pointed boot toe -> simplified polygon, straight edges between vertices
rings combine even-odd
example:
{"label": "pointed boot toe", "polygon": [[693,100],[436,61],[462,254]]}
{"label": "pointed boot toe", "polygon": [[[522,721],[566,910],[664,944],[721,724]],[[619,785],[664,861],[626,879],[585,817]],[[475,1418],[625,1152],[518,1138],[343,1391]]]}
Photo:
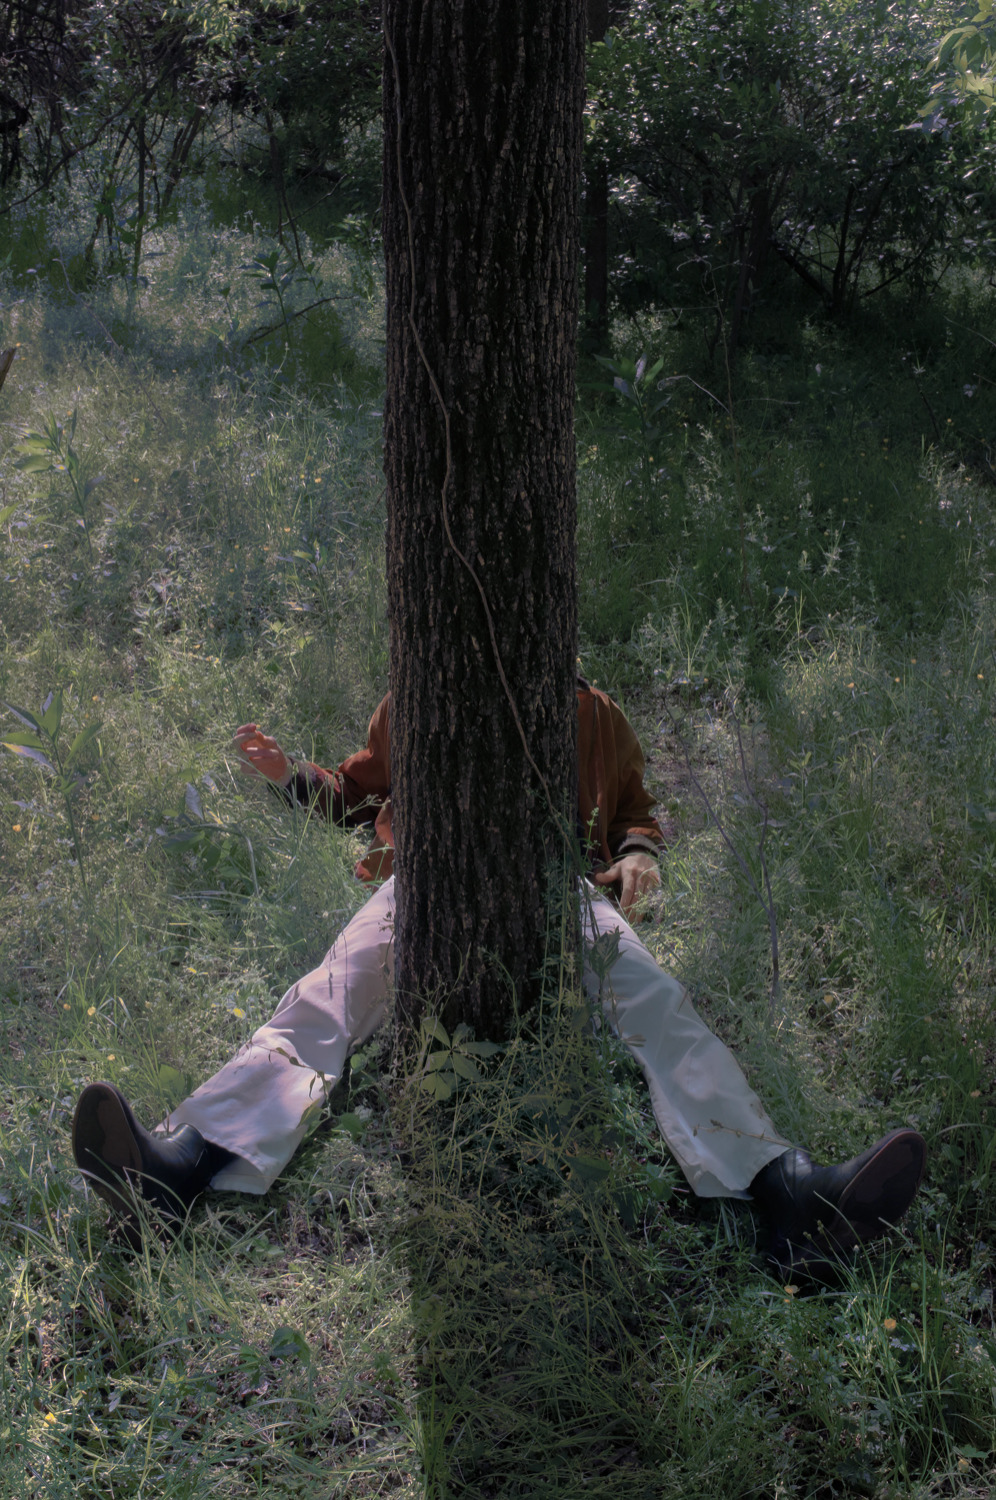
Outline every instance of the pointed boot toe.
{"label": "pointed boot toe", "polygon": [[752,1185],[752,1193],[768,1216],[771,1238],[768,1255],[781,1274],[792,1276],[801,1274],[820,1279],[833,1279],[846,1255],[858,1245],[873,1241],[898,1224],[912,1203],[924,1174],[927,1145],[916,1131],[904,1127],[892,1131],[861,1155],[839,1165],[818,1166],[801,1149],[790,1150],[763,1169]]}
{"label": "pointed boot toe", "polygon": [[212,1175],[211,1153],[206,1141],[194,1127],[187,1125],[168,1135],[149,1132],[139,1124],[123,1095],[109,1082],[88,1085],[78,1099],[73,1123],[72,1140],[75,1161],[92,1188],[126,1221],[126,1234],[133,1244],[142,1219],[141,1204],[147,1205],[168,1221],[181,1221]]}

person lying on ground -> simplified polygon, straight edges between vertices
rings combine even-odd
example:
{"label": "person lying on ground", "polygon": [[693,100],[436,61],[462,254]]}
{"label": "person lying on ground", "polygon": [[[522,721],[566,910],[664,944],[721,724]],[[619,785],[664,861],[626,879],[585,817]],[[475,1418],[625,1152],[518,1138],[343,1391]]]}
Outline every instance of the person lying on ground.
{"label": "person lying on ground", "polygon": [[[644,895],[657,888],[665,843],[644,779],[644,759],[636,733],[609,696],[578,680],[579,820],[591,865],[582,903],[584,953],[601,937],[611,935],[615,955],[606,974],[585,962],[583,986],[642,1068],[661,1135],[697,1196],[751,1199],[768,1221],[770,1263],[784,1275],[830,1276],[841,1256],[900,1222],[916,1194],[926,1164],[926,1143],[916,1131],[899,1125],[853,1160],[822,1166],[781,1134],[725,1044],[704,1024],[679,981],[661,969],[628,920]],[[366,746],[332,771],[292,758],[254,724],[241,725],[234,738],[244,772],[341,827],[371,829],[370,843],[355,872],[373,891],[316,968],[289,988],[272,1017],[238,1053],[151,1133],[139,1124],[123,1095],[110,1082],[93,1083],[83,1090],[75,1112],[72,1149],[85,1177],[122,1219],[133,1242],[141,1232],[144,1207],[178,1220],[206,1188],[264,1194],[289,1161],[313,1117],[313,1107],[340,1079],[348,1057],[386,1020],[391,1004],[394,896],[390,756],[390,695],[372,714]]]}

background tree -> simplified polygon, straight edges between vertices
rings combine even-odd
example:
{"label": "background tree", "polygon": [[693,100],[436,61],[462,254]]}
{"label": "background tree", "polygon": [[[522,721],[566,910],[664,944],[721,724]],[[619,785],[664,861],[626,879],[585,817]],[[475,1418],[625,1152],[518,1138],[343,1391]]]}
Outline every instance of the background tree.
{"label": "background tree", "polygon": [[663,300],[673,305],[694,302],[706,270],[709,297],[726,319],[728,343],[735,344],[756,297],[791,270],[837,320],[847,317],[858,301],[897,285],[922,296],[947,264],[971,264],[991,237],[992,140],[912,129],[923,101],[922,58],[938,34],[938,6],[925,0],[879,10],[847,0],[759,0],[750,6],[718,0],[676,5],[660,0],[633,0],[624,21],[591,51],[589,155],[605,157],[614,186],[614,294],[628,310]]}
{"label": "background tree", "polygon": [[548,944],[549,898],[562,879],[565,818],[574,827],[576,641],[574,387],[584,62],[584,0],[389,0],[386,6],[384,231],[387,279],[387,404],[385,420],[393,709],[393,779],[398,847],[397,984],[402,1013],[413,1020],[424,997],[439,992],[449,1016],[467,1019],[484,1035],[506,1033],[513,986],[521,1003],[533,994]]}
{"label": "background tree", "polygon": [[993,0],[981,0],[976,13],[942,36],[928,68],[932,81],[929,98],[920,111],[927,130],[945,130],[949,128],[949,116],[961,117],[978,126],[989,122],[996,100],[996,5]]}
{"label": "background tree", "polygon": [[[584,271],[586,330],[589,342],[596,347],[607,345],[609,333],[608,310],[608,251],[609,168],[604,151],[588,149],[585,162]],[[610,25],[618,25],[625,14],[627,0],[587,0],[587,31],[589,44],[602,42]]]}

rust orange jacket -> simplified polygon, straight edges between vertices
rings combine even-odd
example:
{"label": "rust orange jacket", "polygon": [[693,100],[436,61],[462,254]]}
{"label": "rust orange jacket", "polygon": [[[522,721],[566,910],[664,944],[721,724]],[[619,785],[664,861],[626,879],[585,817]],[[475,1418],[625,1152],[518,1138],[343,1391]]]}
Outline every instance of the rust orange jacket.
{"label": "rust orange jacket", "polygon": [[[626,853],[641,851],[659,854],[664,848],[664,837],[653,813],[655,802],[643,785],[645,760],[636,734],[620,708],[606,694],[578,680],[579,818],[592,862],[610,862]],[[355,869],[359,879],[369,882],[384,881],[393,871],[390,751],[390,694],[378,706],[370,721],[367,746],[330,771],[309,762],[297,762],[289,791],[302,803],[315,806],[329,820],[349,826],[373,825],[373,837],[366,853]]]}

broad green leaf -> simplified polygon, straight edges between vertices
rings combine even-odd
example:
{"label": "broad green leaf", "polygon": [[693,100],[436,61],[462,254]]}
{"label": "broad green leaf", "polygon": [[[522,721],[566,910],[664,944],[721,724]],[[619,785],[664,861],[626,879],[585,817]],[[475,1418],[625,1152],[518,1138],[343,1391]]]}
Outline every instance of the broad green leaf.
{"label": "broad green leaf", "polygon": [[345,1112],[338,1117],[337,1127],[348,1132],[352,1139],[357,1142],[367,1130],[367,1123],[353,1112]]}
{"label": "broad green leaf", "polygon": [[324,1112],[322,1103],[315,1099],[307,1105],[300,1118],[299,1125],[303,1130],[305,1139],[313,1134],[321,1124]]}
{"label": "broad green leaf", "polygon": [[451,1056],[452,1067],[457,1076],[469,1081],[478,1082],[481,1077],[480,1071],[474,1062],[469,1058],[458,1052],[453,1052]]}
{"label": "broad green leaf", "polygon": [[20,722],[37,731],[40,731],[40,724],[37,718],[33,714],[26,710],[19,709],[8,703],[3,704]]}
{"label": "broad green leaf", "polygon": [[29,473],[44,472],[54,469],[55,465],[51,457],[39,454],[35,455],[29,454],[15,461],[15,468],[20,471]]}
{"label": "broad green leaf", "polygon": [[19,506],[16,502],[0,509],[0,525],[4,525],[14,514]]}
{"label": "broad green leaf", "polygon": [[504,1050],[504,1045],[490,1042],[467,1042],[462,1044],[461,1051],[466,1054],[484,1058],[490,1057]]}
{"label": "broad green leaf", "polygon": [[3,742],[5,748],[16,754],[34,761],[41,765],[49,771],[55,774],[56,768],[46,756],[39,750],[32,747],[19,745],[12,742]]}
{"label": "broad green leaf", "polygon": [[207,848],[202,857],[204,868],[206,872],[210,872],[214,870],[220,862],[224,849],[222,845],[211,844]]}
{"label": "broad green leaf", "polygon": [[169,852],[177,852],[191,849],[203,841],[205,836],[203,830],[197,829],[178,833],[170,836],[164,840],[163,847]]}
{"label": "broad green leaf", "polygon": [[439,1101],[444,1101],[452,1095],[452,1087],[442,1074],[433,1073],[425,1076],[420,1080],[420,1087]]}
{"label": "broad green leaf", "polygon": [[9,734],[7,743],[11,746],[27,746],[39,749],[45,749],[44,742],[32,731]]}
{"label": "broad green leaf", "polygon": [[571,1176],[590,1183],[604,1182],[612,1173],[612,1164],[599,1157],[579,1154],[568,1158]]}
{"label": "broad green leaf", "polygon": [[186,1092],[184,1075],[177,1069],[169,1065],[163,1064],[158,1067],[158,1080],[160,1088],[167,1099],[181,1099]]}
{"label": "broad green leaf", "polygon": [[659,1203],[664,1203],[673,1195],[673,1181],[668,1169],[649,1163],[645,1168],[646,1178],[646,1189],[653,1200]]}
{"label": "broad green leaf", "polygon": [[63,714],[63,695],[60,689],[48,694],[43,707],[40,725],[43,732],[53,740],[57,737]]}
{"label": "broad green leaf", "polygon": [[312,1359],[312,1351],[305,1336],[298,1330],[288,1325],[281,1325],[275,1329],[270,1342],[269,1351],[270,1357],[285,1360],[297,1358],[309,1364]]}
{"label": "broad green leaf", "polygon": [[451,1040],[442,1024],[435,1018],[424,1018],[421,1023],[421,1031],[423,1043],[431,1039],[439,1042],[443,1047],[448,1049],[451,1045]]}
{"label": "broad green leaf", "polygon": [[99,732],[102,726],[99,721],[87,726],[77,735],[72,744],[65,764],[71,765],[86,746]]}

